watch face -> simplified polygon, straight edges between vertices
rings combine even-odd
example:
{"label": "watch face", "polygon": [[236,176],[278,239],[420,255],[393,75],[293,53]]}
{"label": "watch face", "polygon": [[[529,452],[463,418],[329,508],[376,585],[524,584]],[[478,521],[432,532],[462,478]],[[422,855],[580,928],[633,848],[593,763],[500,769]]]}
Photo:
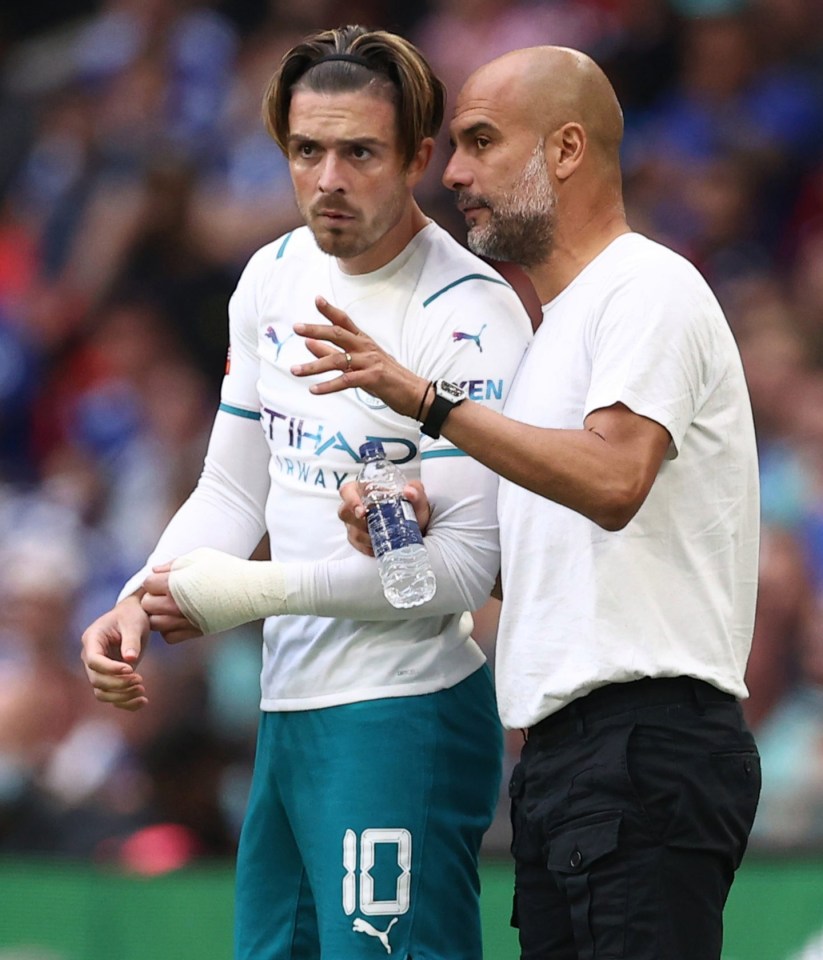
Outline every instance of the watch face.
{"label": "watch face", "polygon": [[466,398],[466,392],[460,387],[448,381],[442,380],[437,383],[437,393],[447,399],[460,400]]}

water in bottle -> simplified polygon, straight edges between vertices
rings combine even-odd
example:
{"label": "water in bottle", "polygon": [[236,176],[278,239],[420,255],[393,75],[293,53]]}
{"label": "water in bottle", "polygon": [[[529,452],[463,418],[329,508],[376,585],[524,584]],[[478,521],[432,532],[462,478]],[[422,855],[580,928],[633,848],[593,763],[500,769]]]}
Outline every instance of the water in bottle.
{"label": "water in bottle", "polygon": [[385,596],[392,605],[398,608],[412,607],[426,602],[434,595],[436,587],[435,578],[412,505],[402,495],[406,480],[399,468],[388,459],[380,441],[370,441],[362,445],[359,452],[363,464],[358,475],[360,496],[367,510],[367,522],[372,545],[376,557]]}

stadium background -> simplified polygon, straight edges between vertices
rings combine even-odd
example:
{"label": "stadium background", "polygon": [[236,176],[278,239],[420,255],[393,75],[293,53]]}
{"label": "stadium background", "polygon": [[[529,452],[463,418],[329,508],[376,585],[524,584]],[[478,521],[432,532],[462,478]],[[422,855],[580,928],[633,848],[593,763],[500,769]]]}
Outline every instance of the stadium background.
{"label": "stadium background", "polygon": [[[430,0],[303,0],[299,4],[262,0],[114,0],[91,2],[15,0],[0,9],[0,659],[0,960],[126,960],[139,948],[162,960],[228,956],[231,862],[252,763],[260,639],[254,627],[176,649],[155,641],[144,668],[152,706],[135,717],[104,709],[92,699],[77,657],[82,627],[111,604],[121,583],[141,562],[165,522],[196,481],[227,350],[225,304],[248,254],[297,221],[286,166],[258,121],[260,91],[284,50],[314,28],[358,21],[399,30],[419,44],[454,93],[471,68],[509,49],[543,42],[578,46],[602,62],[624,104],[626,193],[631,224],[688,255],[708,277],[723,303],[744,357],[757,421],[763,492],[761,587],[746,709],[764,754],[764,791],[749,857],[730,902],[727,960],[811,960],[823,957],[823,4],[818,0]],[[508,923],[505,802],[487,841],[484,898],[489,960],[516,956]],[[463,239],[449,195],[432,175],[418,193],[424,208]],[[478,637],[493,658],[496,610],[492,602],[478,616]],[[507,763],[520,746],[512,734]]]}

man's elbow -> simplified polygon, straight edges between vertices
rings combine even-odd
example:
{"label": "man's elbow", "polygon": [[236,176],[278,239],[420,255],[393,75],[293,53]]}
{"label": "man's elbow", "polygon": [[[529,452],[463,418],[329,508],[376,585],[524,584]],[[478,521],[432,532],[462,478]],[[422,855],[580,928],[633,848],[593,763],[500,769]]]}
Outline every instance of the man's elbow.
{"label": "man's elbow", "polygon": [[608,514],[604,513],[600,515],[591,517],[592,521],[608,532],[617,532],[624,529],[628,525],[634,514],[630,514],[621,512],[613,512]]}
{"label": "man's elbow", "polygon": [[603,529],[609,532],[617,532],[624,529],[636,515],[646,498],[649,489],[633,487],[619,488],[615,487],[610,490],[607,496],[601,498],[589,514],[589,518]]}

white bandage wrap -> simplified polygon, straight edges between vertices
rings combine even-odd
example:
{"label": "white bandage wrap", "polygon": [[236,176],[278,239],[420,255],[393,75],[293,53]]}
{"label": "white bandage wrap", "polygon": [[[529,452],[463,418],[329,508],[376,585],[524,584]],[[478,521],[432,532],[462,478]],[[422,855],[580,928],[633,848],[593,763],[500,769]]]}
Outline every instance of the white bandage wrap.
{"label": "white bandage wrap", "polygon": [[286,581],[281,564],[273,561],[254,561],[244,560],[210,548],[199,548],[174,560],[169,578],[169,587],[171,594],[184,616],[205,634],[216,633],[270,616],[286,613]]}

